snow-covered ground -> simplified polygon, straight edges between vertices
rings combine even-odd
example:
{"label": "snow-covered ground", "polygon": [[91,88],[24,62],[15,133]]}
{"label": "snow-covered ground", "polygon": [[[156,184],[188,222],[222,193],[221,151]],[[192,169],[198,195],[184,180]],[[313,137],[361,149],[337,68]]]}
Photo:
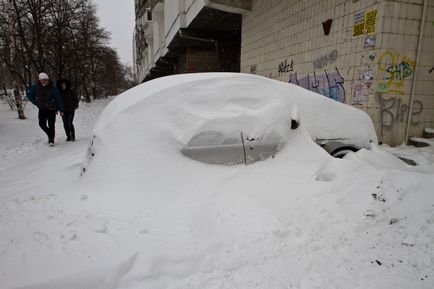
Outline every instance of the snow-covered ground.
{"label": "snow-covered ground", "polygon": [[[82,104],[76,115],[77,142],[66,143],[60,117],[57,121],[56,147],[50,148],[37,124],[36,110],[29,105],[26,112],[28,119],[22,122],[4,105],[0,106],[0,289],[103,288],[340,288],[434,288],[434,149],[406,147],[393,148],[372,146],[372,150],[362,150],[343,159],[333,159],[306,137],[305,130],[297,130],[276,158],[246,166],[218,166],[199,163],[179,155],[173,158],[173,163],[161,163],[162,156],[150,153],[147,148],[156,149],[153,125],[165,131],[169,129],[151,107],[140,121],[133,118],[141,114],[134,108],[124,109],[122,116],[110,115],[121,104],[112,105],[102,120],[112,125],[113,130],[104,130],[104,123],[99,122],[99,130],[104,136],[86,173],[80,178],[80,170],[96,118],[108,101],[99,101],[90,105]],[[128,138],[142,135],[149,144],[129,143]],[[392,154],[415,160],[419,166],[411,167]],[[128,147],[124,155],[117,155],[114,148],[118,143]],[[109,155],[111,163],[98,159],[99,153]],[[163,151],[179,144],[168,141]],[[147,118],[156,117],[156,123],[147,125]],[[119,139],[119,133],[124,130],[126,139]],[[171,110],[166,102],[156,104]]]}

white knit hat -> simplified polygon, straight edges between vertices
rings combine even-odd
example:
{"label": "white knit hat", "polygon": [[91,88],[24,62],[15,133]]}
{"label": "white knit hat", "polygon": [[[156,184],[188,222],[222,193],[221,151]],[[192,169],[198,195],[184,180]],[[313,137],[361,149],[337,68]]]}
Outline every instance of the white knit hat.
{"label": "white knit hat", "polygon": [[39,80],[48,79],[49,79],[48,75],[46,73],[42,72],[39,74]]}

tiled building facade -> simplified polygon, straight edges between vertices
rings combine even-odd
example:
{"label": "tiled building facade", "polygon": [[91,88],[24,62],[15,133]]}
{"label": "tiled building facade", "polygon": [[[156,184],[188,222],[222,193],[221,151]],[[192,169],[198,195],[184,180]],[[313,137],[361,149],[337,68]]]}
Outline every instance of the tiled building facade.
{"label": "tiled building facade", "polygon": [[[407,125],[409,125],[409,135],[420,136],[426,127],[434,127],[434,12],[434,0],[425,0],[425,9],[423,0],[394,1],[362,0],[357,1],[333,0],[291,1],[257,0],[252,3],[251,12],[244,14],[242,23],[241,72],[258,74],[296,84],[334,99],[360,108],[366,111],[374,121],[380,140],[392,144],[399,144],[404,141]],[[412,99],[412,118],[407,123],[410,107],[410,99]],[[421,16],[425,17],[423,30],[421,30]]]}
{"label": "tiled building facade", "polygon": [[[240,15],[240,48],[239,63],[240,71],[244,73],[253,73],[295,84],[366,111],[374,122],[380,141],[394,145],[401,144],[409,136],[421,136],[425,128],[434,128],[434,0],[276,0],[224,1],[172,0],[181,4],[177,15],[185,16],[184,28],[189,28],[188,20],[195,4],[198,16],[203,9],[216,9],[228,15]],[[187,48],[185,55],[176,56],[178,70],[174,69],[172,73],[193,71],[192,67],[200,67],[196,71],[225,71],[223,63],[222,49],[218,50],[208,47],[207,49]],[[201,21],[201,26],[206,25],[208,16],[213,14],[207,13]],[[206,59],[207,65],[198,64],[200,60],[195,61],[195,55],[200,59]],[[173,35],[173,31],[165,33],[167,37]],[[166,0],[164,3],[166,11],[169,7]],[[353,129],[357,129],[356,122]]]}

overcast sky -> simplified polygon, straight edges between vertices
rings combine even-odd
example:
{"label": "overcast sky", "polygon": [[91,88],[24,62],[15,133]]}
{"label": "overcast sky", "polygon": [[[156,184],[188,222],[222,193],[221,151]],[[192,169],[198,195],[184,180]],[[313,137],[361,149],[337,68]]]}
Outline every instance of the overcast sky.
{"label": "overcast sky", "polygon": [[134,15],[134,0],[94,0],[97,5],[97,14],[100,19],[101,26],[105,27],[111,34],[111,46],[117,50],[122,62],[132,64],[133,60],[132,49],[132,38],[135,18]]}

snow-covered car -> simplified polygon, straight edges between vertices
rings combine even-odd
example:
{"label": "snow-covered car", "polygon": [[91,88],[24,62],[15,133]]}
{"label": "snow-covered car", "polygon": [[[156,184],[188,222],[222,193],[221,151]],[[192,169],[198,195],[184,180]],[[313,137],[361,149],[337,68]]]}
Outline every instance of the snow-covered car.
{"label": "snow-covered car", "polygon": [[[88,156],[83,165],[84,172],[96,151],[94,142],[99,140],[106,143],[103,132],[111,127],[120,127],[119,134],[111,137],[123,138],[134,144],[141,138],[150,139],[159,136],[168,142],[177,144],[173,152],[190,158],[208,163],[223,164],[247,164],[275,156],[291,136],[293,130],[304,129],[315,142],[323,147],[333,156],[341,157],[349,151],[355,151],[361,148],[368,148],[371,143],[377,143],[377,138],[371,118],[362,111],[291,84],[278,81],[255,75],[227,73],[204,73],[171,76],[165,77],[142,84],[116,98],[105,111],[96,127],[94,140],[89,148]],[[155,139],[155,144],[162,140]],[[144,143],[143,150],[148,150]],[[126,148],[117,147],[120,151]]]}

